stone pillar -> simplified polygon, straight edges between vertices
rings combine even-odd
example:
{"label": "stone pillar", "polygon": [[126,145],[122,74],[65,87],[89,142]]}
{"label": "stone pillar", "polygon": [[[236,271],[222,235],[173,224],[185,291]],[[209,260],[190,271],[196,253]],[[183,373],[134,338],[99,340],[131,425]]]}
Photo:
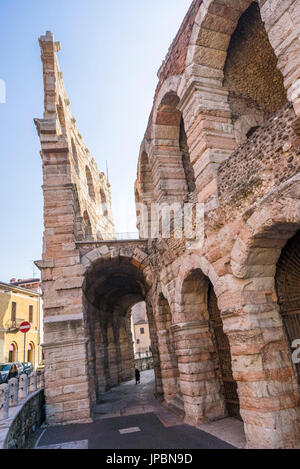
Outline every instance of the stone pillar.
{"label": "stone pillar", "polygon": [[28,393],[28,377],[26,374],[22,374],[19,379],[19,399],[23,399],[27,397]]}
{"label": "stone pillar", "polygon": [[133,379],[134,377],[135,364],[134,359],[133,340],[130,325],[130,317],[121,319],[120,336],[119,334],[120,340],[120,344],[121,366],[121,382],[124,381]]}
{"label": "stone pillar", "polygon": [[180,390],[178,379],[179,381],[178,365],[174,341],[174,337],[170,327],[172,323],[172,318],[169,306],[165,299],[160,299],[158,306],[158,312],[156,317],[158,345],[159,349],[161,366],[162,383],[164,399],[167,402],[176,396]]}
{"label": "stone pillar", "polygon": [[[81,321],[68,323],[64,323],[63,327],[59,324],[52,324],[52,337],[55,338],[55,329],[64,336],[63,340],[60,336],[58,342],[48,343],[44,346],[45,360],[45,387],[47,419],[49,424],[53,425],[69,423],[90,423],[91,406],[89,391],[87,349],[87,339],[81,338],[82,326]],[[78,325],[78,338],[76,338],[76,333]],[[50,333],[49,328],[46,335]]]}
{"label": "stone pillar", "polygon": [[168,402],[177,395],[179,391],[178,382],[178,369],[176,356],[176,352],[172,350],[174,346],[172,342],[172,333],[168,330],[158,330],[158,345],[160,352],[161,367],[162,383],[164,398],[165,401]]}
{"label": "stone pillar", "polygon": [[[240,403],[240,411],[244,424],[248,447],[265,449],[294,448],[300,435],[300,402],[298,385],[293,368],[290,351],[286,339],[278,309],[274,301],[276,297],[275,292],[267,291],[268,280],[260,277],[257,290],[250,288],[251,281],[247,280],[249,290],[238,291],[228,290],[220,296],[219,301],[224,327],[224,331],[228,337],[231,346],[233,376],[238,385],[238,392]],[[239,326],[237,331],[237,322]]]}
{"label": "stone pillar", "polygon": [[5,420],[8,418],[9,414],[9,385],[7,384],[2,384],[0,387],[0,422],[1,420]]}
{"label": "stone pillar", "polygon": [[35,371],[29,375],[29,392],[31,393],[36,391],[37,389],[37,375]]}
{"label": "stone pillar", "polygon": [[19,382],[17,378],[13,378],[8,381],[9,388],[9,406],[12,407],[17,406],[18,404],[19,384]]}
{"label": "stone pillar", "polygon": [[222,418],[226,415],[224,400],[221,390],[220,382],[216,376],[215,371],[215,362],[213,358],[214,348],[210,334],[208,321],[204,320],[202,321],[194,321],[177,324],[172,326],[172,330],[175,338],[176,348],[180,378],[180,387],[184,402],[185,416],[186,423],[194,425],[204,423],[218,418]]}
{"label": "stone pillar", "polygon": [[184,94],[179,104],[178,108],[182,111],[184,118],[191,163],[194,169],[196,188],[199,203],[204,203],[209,197],[212,202],[214,209],[217,205],[217,174],[219,165],[228,158],[236,147],[234,132],[231,117],[231,111],[228,102],[228,92],[224,89],[222,82],[224,73],[220,70],[213,70],[216,75],[214,78],[195,77],[191,85]]}
{"label": "stone pillar", "polygon": [[299,2],[296,0],[287,0],[283,1],[275,0],[259,0],[261,14],[270,42],[278,59],[278,69],[282,72],[284,79],[284,85],[287,90],[288,100],[293,103],[296,114],[300,117],[300,41],[299,37],[300,33],[300,13]]}
{"label": "stone pillar", "polygon": [[155,320],[151,303],[149,299],[146,302],[147,311],[147,315],[149,323],[149,328],[153,357],[153,361],[155,376],[155,394],[158,399],[162,399],[163,397],[162,375],[161,370],[161,363],[159,347],[158,343],[158,339],[157,328]]}

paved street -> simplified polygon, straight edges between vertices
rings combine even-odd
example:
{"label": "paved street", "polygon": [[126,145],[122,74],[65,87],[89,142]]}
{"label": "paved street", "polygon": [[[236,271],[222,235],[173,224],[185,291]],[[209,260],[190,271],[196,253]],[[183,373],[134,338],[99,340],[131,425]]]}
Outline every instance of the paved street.
{"label": "paved street", "polygon": [[233,446],[201,430],[184,424],[171,414],[155,399],[153,394],[154,386],[154,376],[153,371],[148,371],[141,374],[141,385],[136,386],[134,381],[122,385],[103,395],[102,401],[95,410],[94,423],[81,425],[75,425],[47,428],[37,444],[37,449],[179,449],[231,449]]}

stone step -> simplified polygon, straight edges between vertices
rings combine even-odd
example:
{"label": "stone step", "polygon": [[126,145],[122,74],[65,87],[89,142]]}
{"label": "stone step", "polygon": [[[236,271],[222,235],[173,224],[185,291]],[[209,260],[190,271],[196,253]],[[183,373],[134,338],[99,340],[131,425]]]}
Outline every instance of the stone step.
{"label": "stone step", "polygon": [[167,403],[167,409],[175,415],[181,420],[183,420],[185,416],[184,405],[183,399],[177,396]]}

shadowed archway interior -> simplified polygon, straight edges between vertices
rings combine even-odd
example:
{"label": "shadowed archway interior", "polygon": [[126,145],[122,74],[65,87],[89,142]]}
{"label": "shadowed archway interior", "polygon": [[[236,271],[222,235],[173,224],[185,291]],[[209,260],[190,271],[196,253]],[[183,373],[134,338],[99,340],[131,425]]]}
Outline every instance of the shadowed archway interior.
{"label": "shadowed archway interior", "polygon": [[[112,260],[102,260],[95,264],[92,269],[87,272],[84,289],[87,331],[89,339],[89,376],[94,402],[100,399],[101,394],[108,389],[134,377],[135,366],[131,320],[132,307],[136,304],[147,300],[148,287],[142,272],[126,259],[119,258]],[[156,341],[152,340],[154,332],[154,324],[151,307],[147,304],[147,313],[149,324],[154,363],[158,363]]]}
{"label": "shadowed archway interior", "polygon": [[[291,239],[287,243],[283,250],[277,265],[276,280],[277,293],[280,310],[287,336],[287,337],[291,350],[293,342],[300,339],[300,231],[298,231],[296,235]],[[300,364],[295,364],[299,385],[300,383]]]}

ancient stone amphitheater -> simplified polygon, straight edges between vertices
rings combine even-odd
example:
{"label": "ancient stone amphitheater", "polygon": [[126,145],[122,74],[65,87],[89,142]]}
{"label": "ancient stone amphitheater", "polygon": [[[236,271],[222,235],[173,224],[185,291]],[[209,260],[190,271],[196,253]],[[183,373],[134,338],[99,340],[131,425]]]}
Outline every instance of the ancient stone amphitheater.
{"label": "ancient stone amphitheater", "polygon": [[[49,31],[40,38],[44,76],[45,106],[43,118],[35,120],[40,139],[44,181],[44,246],[42,260],[37,262],[42,274],[45,320],[46,395],[49,424],[89,422],[100,392],[133,377],[134,363],[129,311],[137,302],[146,301],[155,365],[156,395],[192,426],[229,416],[243,420],[248,448],[292,448],[299,442],[300,420],[299,401],[300,367],[292,357],[295,340],[300,339],[300,45],[300,0],[194,0],[159,71],[153,107],[140,151],[135,189],[136,205],[200,203],[204,208],[204,239],[202,244],[174,236],[119,240],[114,231],[109,183],[88,151],[72,115],[57,58],[60,45]],[[148,222],[152,223],[150,208]]]}

